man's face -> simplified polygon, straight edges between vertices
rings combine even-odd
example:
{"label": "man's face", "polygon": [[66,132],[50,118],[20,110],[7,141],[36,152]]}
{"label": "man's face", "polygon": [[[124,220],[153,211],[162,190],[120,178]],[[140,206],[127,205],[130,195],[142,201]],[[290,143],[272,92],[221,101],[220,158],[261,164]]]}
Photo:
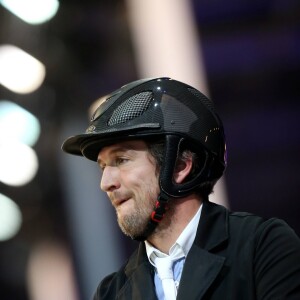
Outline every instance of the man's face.
{"label": "man's face", "polygon": [[159,193],[159,188],[154,159],[149,153],[146,143],[140,140],[128,141],[115,144],[105,147],[99,152],[98,159],[98,163],[103,172],[100,186],[102,190],[106,192],[116,210],[118,222],[121,229],[124,233],[132,238],[140,236],[143,232],[149,220]]}

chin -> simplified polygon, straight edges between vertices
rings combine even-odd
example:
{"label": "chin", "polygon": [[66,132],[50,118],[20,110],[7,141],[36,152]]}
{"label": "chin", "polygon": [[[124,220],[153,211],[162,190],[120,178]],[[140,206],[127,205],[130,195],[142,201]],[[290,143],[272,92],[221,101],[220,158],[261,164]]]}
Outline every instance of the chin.
{"label": "chin", "polygon": [[137,223],[132,217],[127,217],[129,218],[124,217],[126,218],[120,219],[118,217],[118,223],[120,228],[124,234],[134,240],[144,240],[140,237],[142,237],[145,231],[146,227],[148,223],[148,219],[143,222],[141,222]]}

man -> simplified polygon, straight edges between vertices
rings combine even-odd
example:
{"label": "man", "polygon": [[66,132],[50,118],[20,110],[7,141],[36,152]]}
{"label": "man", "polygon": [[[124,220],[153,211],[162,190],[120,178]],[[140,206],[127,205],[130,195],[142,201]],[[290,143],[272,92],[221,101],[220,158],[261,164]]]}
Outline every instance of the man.
{"label": "man", "polygon": [[167,78],[156,78],[137,81],[124,86],[107,97],[94,114],[86,133],[71,137],[64,142],[63,150],[71,154],[80,155],[97,162],[102,170],[101,189],[107,193],[116,211],[119,225],[124,233],[134,239],[141,241],[139,247],[119,271],[108,276],[101,282],[96,292],[94,299],[188,299],[300,299],[300,243],[298,237],[283,221],[275,219],[268,220],[246,213],[233,213],[218,205],[209,202],[208,197],[215,183],[222,175],[226,166],[226,149],[223,125],[214,108],[213,103],[197,90],[183,83]]}

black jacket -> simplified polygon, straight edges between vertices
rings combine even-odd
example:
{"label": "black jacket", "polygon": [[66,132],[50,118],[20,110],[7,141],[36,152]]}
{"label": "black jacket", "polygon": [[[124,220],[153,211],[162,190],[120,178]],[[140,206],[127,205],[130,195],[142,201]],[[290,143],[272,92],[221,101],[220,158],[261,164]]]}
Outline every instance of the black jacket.
{"label": "black jacket", "polygon": [[[206,201],[203,206],[196,237],[192,247],[187,256],[179,286],[177,300],[207,299],[228,300],[268,299],[273,300],[291,299],[300,300],[300,240],[291,228],[283,220],[273,219],[265,220],[259,217],[246,213],[231,213],[223,207]],[[115,299],[152,300],[156,299],[153,277],[154,271],[152,266],[149,262],[146,253],[144,243],[140,243],[139,247],[124,266],[117,272],[106,277],[100,284],[97,289],[94,300]]]}

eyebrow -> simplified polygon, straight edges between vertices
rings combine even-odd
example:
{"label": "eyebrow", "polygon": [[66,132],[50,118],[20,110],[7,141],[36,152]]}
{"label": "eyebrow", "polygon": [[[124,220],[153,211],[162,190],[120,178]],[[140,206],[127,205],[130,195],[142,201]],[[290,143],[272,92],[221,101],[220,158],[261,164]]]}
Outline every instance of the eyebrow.
{"label": "eyebrow", "polygon": [[[134,150],[136,149],[132,146],[131,145],[131,144],[126,145],[128,146],[119,146],[113,149],[109,152],[110,156],[111,154],[113,155],[119,152],[123,152],[129,150]],[[98,156],[97,161],[97,163],[100,165],[101,164],[101,160]]]}

